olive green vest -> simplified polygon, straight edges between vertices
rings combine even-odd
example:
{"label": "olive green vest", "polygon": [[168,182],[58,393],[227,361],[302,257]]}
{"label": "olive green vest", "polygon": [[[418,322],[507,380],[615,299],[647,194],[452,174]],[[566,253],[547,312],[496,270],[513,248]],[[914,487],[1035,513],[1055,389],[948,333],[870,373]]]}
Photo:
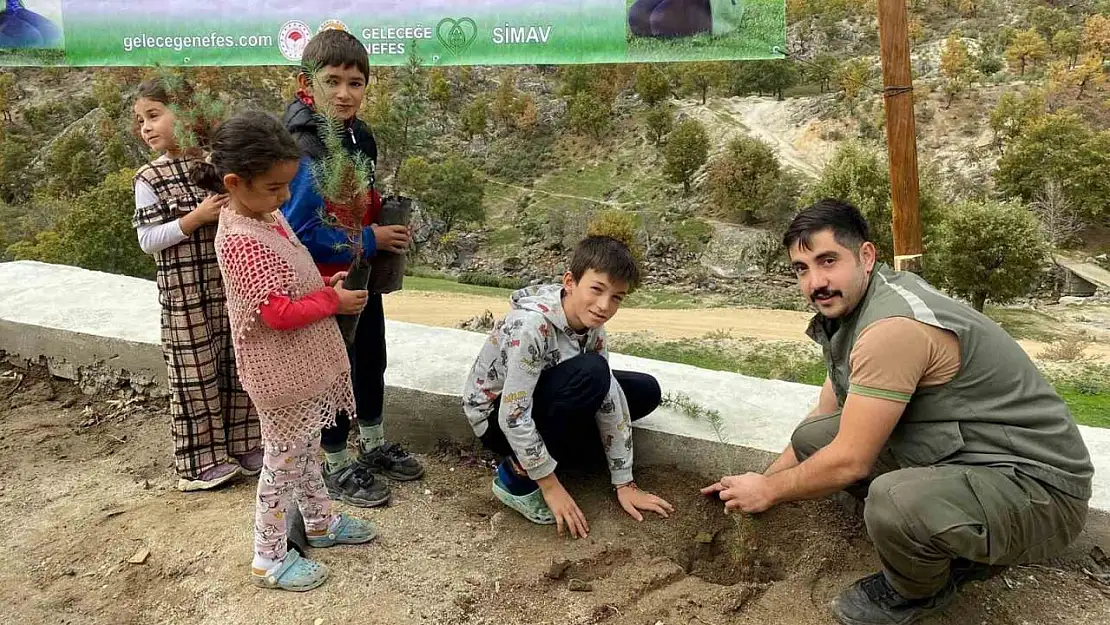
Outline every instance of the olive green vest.
{"label": "olive green vest", "polygon": [[841,408],[850,390],[850,355],[860,333],[870,325],[885,318],[904,317],[953,332],[959,339],[961,366],[955,377],[945,385],[917,388],[887,444],[903,468],[946,464],[1007,466],[1082,500],[1090,497],[1093,468],[1084,442],[1068,408],[1017,342],[989,318],[933,289],[915,274],[894,271],[881,263],[874,269],[866,295],[855,311],[840,320],[829,320],[818,314],[812,321],[807,333],[822,346],[829,374]]}

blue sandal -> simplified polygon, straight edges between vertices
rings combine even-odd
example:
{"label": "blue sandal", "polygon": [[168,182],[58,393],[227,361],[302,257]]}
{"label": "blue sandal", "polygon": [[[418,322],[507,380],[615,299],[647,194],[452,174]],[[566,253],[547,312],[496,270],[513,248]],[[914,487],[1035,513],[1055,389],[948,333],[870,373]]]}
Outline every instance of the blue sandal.
{"label": "blue sandal", "polygon": [[509,492],[498,477],[494,477],[492,488],[494,496],[508,507],[516,511],[533,523],[544,525],[552,525],[556,523],[556,519],[543,498],[540,488],[527,495],[515,495]]}
{"label": "blue sandal", "polygon": [[377,530],[372,522],[340,514],[327,533],[314,536],[310,533],[307,538],[308,545],[314,548],[325,548],[334,546],[338,544],[362,544],[374,540],[377,536]]}
{"label": "blue sandal", "polygon": [[285,590],[295,592],[305,592],[316,588],[323,584],[328,577],[328,568],[320,563],[303,557],[296,551],[289,551],[281,563],[272,569],[261,575],[252,571],[251,580],[255,585],[264,588]]}

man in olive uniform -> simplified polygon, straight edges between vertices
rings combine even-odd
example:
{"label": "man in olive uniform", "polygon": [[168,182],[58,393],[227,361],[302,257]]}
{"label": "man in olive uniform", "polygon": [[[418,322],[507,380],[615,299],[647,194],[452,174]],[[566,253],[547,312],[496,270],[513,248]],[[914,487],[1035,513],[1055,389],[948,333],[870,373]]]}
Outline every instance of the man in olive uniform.
{"label": "man in olive uniform", "polygon": [[1060,552],[1080,533],[1086,517],[1093,468],[1085,445],[1068,409],[1019,345],[989,318],[940,293],[912,273],[896,272],[878,262],[866,221],[853,205],[824,199],[797,215],[783,237],[802,290],[818,310],[807,333],[822,346],[828,373],[817,408],[796,428],[785,451],[765,472],[726,477],[702,491],[725,500],[726,509],[756,514],[783,502],[821,497],[844,489],[866,498],[864,513],[867,530],[883,564],[883,571],[856,582],[832,602],[833,614],[845,625],[906,625],[949,607],[961,582],[988,577],[1005,566],[1042,560]]}

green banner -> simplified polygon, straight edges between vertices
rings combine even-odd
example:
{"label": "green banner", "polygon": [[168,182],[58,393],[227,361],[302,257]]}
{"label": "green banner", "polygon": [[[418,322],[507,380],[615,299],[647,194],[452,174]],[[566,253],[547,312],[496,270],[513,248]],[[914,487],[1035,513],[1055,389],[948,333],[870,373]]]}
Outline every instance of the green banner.
{"label": "green banner", "polygon": [[782,58],[785,47],[785,0],[486,0],[221,0],[0,0],[5,3],[0,18],[0,65],[151,66],[276,65],[296,63],[309,39],[324,28],[342,28],[365,43],[372,65],[401,65],[414,50],[428,65],[487,65],[609,63],[660,61],[736,60]]}

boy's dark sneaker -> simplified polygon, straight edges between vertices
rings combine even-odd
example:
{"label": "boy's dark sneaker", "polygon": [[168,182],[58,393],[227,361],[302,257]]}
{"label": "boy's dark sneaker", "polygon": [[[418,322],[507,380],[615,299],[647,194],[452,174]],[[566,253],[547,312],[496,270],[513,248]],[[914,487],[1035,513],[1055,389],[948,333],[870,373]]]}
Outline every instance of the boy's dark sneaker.
{"label": "boy's dark sneaker", "polygon": [[413,481],[421,478],[425,475],[425,470],[418,460],[407,452],[397,443],[386,443],[379,448],[369,451],[360,448],[357,462],[362,466],[377,474],[382,475],[396,481]]}
{"label": "boy's dark sneaker", "polygon": [[351,462],[346,466],[330,472],[325,467],[323,475],[330,497],[334,500],[342,501],[354,506],[366,508],[382,506],[389,502],[391,495],[391,490],[386,482],[377,478],[374,474],[355,462]]}
{"label": "boy's dark sneaker", "polygon": [[941,612],[950,606],[956,596],[956,587],[951,581],[939,592],[934,596],[920,599],[908,599],[903,597],[891,586],[883,573],[880,572],[858,581],[839,595],[832,603],[833,614],[843,625],[910,625],[927,616]]}

